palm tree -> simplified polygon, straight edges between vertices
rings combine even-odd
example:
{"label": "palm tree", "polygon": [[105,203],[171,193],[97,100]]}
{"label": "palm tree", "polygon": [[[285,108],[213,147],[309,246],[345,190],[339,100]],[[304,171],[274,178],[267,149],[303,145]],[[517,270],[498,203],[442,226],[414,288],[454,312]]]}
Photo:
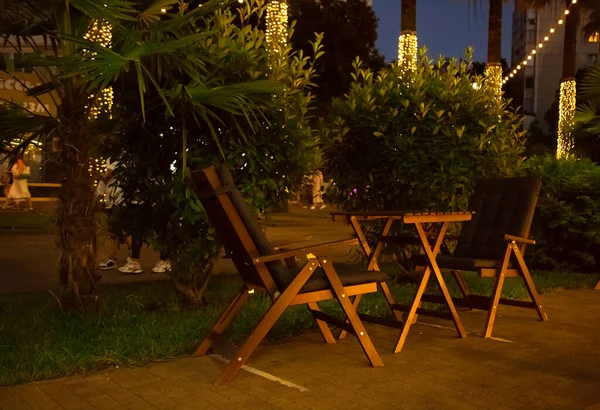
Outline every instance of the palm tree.
{"label": "palm tree", "polygon": [[401,31],[398,48],[398,61],[401,66],[408,70],[415,70],[417,61],[417,50],[418,46],[416,28],[416,15],[417,11],[416,6],[417,0],[401,0]]}
{"label": "palm tree", "polygon": [[487,65],[485,74],[487,79],[491,84],[499,98],[501,98],[502,92],[502,67],[501,62],[502,56],[501,52],[502,42],[502,22],[503,2],[506,0],[489,0],[488,40],[487,61]]}
{"label": "palm tree", "polygon": [[[127,0],[6,0],[0,5],[0,30],[4,41],[19,54],[26,49],[33,51],[30,56],[19,61],[3,61],[0,70],[12,76],[16,64],[31,68],[38,76],[42,85],[34,88],[21,84],[31,96],[51,95],[57,106],[57,115],[39,115],[8,101],[0,109],[0,144],[16,140],[21,141],[17,149],[24,149],[33,139],[52,138],[59,151],[57,158],[62,186],[57,207],[60,291],[56,297],[62,308],[78,308],[93,305],[97,299],[96,288],[99,278],[96,272],[96,227],[95,212],[96,202],[92,179],[88,171],[91,151],[106,135],[101,121],[93,119],[91,114],[103,90],[113,85],[137,90],[140,115],[145,121],[146,104],[151,103],[152,107],[162,106],[166,116],[177,115],[176,107],[194,110],[199,122],[209,122],[217,117],[210,107],[247,119],[258,109],[253,100],[256,95],[265,104],[265,95],[271,95],[280,89],[272,83],[264,81],[225,85],[217,83],[218,73],[208,72],[199,45],[210,35],[195,28],[195,22],[222,7],[236,4],[237,0],[226,2],[215,0],[188,11],[185,3],[174,0],[155,0],[141,3]],[[112,39],[103,45],[84,37],[98,23],[111,26]],[[216,139],[214,128],[208,124],[208,128]],[[146,102],[149,94],[154,98]],[[127,82],[121,81],[127,74]]]}

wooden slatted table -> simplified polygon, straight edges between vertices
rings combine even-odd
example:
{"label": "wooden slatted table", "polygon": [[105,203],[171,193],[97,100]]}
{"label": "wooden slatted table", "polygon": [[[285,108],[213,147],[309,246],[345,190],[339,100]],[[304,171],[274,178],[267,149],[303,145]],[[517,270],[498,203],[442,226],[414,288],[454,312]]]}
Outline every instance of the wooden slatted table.
{"label": "wooden slatted table", "polygon": [[[375,211],[371,212],[331,212],[332,220],[338,222],[345,222],[351,224],[368,261],[368,270],[379,270],[378,258],[386,242],[393,242],[394,237],[389,235],[392,225],[396,221],[414,225],[419,235],[420,242],[430,263],[426,268],[412,303],[408,306],[395,304],[391,306],[397,319],[396,310],[407,312],[402,331],[396,346],[395,352],[399,352],[403,346],[411,325],[416,321],[417,313],[428,314],[420,309],[421,299],[428,284],[432,270],[438,283],[449,311],[448,315],[441,312],[435,316],[452,319],[459,337],[465,338],[466,334],[440,270],[436,262],[436,258],[439,252],[449,225],[454,222],[463,222],[471,220],[473,212],[425,212],[403,211]],[[383,229],[377,240],[375,248],[371,248],[359,222],[385,220]],[[441,224],[432,248],[423,224]]]}

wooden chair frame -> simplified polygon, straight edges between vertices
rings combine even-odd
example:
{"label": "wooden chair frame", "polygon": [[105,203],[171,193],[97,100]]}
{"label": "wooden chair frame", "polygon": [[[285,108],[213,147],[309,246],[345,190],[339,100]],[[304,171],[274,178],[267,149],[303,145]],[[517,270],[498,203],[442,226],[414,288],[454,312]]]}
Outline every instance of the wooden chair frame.
{"label": "wooden chair frame", "polygon": [[[487,316],[483,331],[483,338],[491,337],[496,316],[499,305],[509,305],[524,308],[535,309],[541,321],[547,321],[548,318],[523,256],[527,244],[535,244],[534,240],[506,234],[504,238],[508,241],[500,269],[486,268],[479,269],[480,275],[484,277],[495,277],[491,296],[472,295],[460,270],[451,270],[452,276],[456,282],[461,293],[462,298],[452,298],[456,306],[487,311]],[[502,298],[501,294],[506,277],[518,277],[522,278],[531,301],[525,301]],[[439,303],[443,302],[439,296],[426,294],[422,299],[428,302]],[[515,268],[509,268],[512,257],[517,263]]]}
{"label": "wooden chair frame", "polygon": [[[355,335],[370,363],[374,367],[384,366],[351,302],[350,297],[378,291],[376,282],[344,287],[331,261],[321,255],[329,249],[340,246],[347,247],[358,243],[355,239],[337,241],[290,250],[282,251],[272,255],[260,255],[250,235],[227,192],[223,187],[213,166],[202,171],[196,171],[190,181],[197,194],[202,191],[196,184],[200,182],[209,184],[213,191],[210,196],[217,198],[219,204],[235,231],[244,252],[229,254],[245,282],[243,286],[212,326],[208,334],[196,350],[193,356],[202,356],[214,347],[221,348],[229,362],[215,384],[227,384],[233,379],[287,307],[302,304],[307,305],[326,343],[337,343],[328,325],[331,324]],[[249,296],[259,292],[267,293],[272,301],[272,305],[244,343],[239,348],[235,348],[222,337],[223,333],[248,300]],[[282,292],[278,289],[267,265],[271,261],[285,261],[288,265],[296,263],[294,259],[311,253],[319,256],[308,260],[297,275]],[[320,266],[331,289],[299,293],[303,287]],[[332,299],[337,300],[346,316],[346,321],[328,315],[320,311],[318,302]],[[260,280],[250,280],[247,278],[257,275]]]}

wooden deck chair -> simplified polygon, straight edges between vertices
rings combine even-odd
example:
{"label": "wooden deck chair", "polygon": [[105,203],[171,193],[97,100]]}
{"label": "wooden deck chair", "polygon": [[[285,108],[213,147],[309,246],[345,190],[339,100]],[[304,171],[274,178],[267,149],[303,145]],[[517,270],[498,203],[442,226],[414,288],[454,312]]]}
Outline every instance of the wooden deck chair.
{"label": "wooden deck chair", "polygon": [[[499,304],[535,309],[541,321],[548,320],[543,306],[523,257],[527,244],[535,244],[534,240],[528,238],[541,186],[541,179],[533,177],[522,178],[506,178],[484,179],[477,181],[475,191],[470,201],[470,210],[475,212],[473,219],[463,224],[454,253],[450,255],[438,255],[437,262],[441,269],[450,269],[463,297],[453,299],[456,306],[488,310],[483,336],[488,339],[491,335]],[[483,277],[494,277],[495,281],[491,297],[472,295],[460,271],[476,271]],[[521,277],[532,301],[523,301],[501,298],[501,293],[506,277]],[[427,294],[423,296],[422,301],[441,303],[442,297]],[[425,257],[420,255],[414,258],[415,265],[424,267]]]}
{"label": "wooden deck chair", "polygon": [[[351,239],[277,252],[265,238],[255,217],[234,185],[232,175],[224,165],[217,169],[213,167],[191,173],[190,184],[201,202],[210,222],[216,230],[217,236],[239,272],[244,283],[241,289],[214,324],[207,336],[195,352],[195,356],[204,355],[211,347],[218,347],[230,360],[216,384],[225,384],[232,380],[287,307],[303,304],[307,305],[326,343],[337,343],[328,325],[332,324],[356,336],[371,365],[377,367],[383,364],[351,302],[350,297],[378,291],[378,283],[386,279],[382,272],[356,270],[344,265],[333,264],[325,255],[328,250],[337,246],[347,247],[356,244],[356,240]],[[221,335],[246,302],[249,296],[258,292],[266,292],[272,300],[272,305],[246,341],[238,348],[234,348]],[[337,300],[346,316],[346,321],[327,315],[319,310],[318,302],[333,299]],[[308,259],[302,267],[296,266],[296,259],[311,253],[317,257]]]}

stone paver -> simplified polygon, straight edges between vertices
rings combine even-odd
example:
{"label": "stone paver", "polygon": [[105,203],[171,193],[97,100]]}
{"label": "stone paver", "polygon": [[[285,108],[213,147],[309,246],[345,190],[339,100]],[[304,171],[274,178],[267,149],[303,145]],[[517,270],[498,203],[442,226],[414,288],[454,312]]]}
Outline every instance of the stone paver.
{"label": "stone paver", "polygon": [[483,339],[479,336],[485,317],[484,312],[461,311],[461,316],[469,335],[465,340],[458,339],[450,323],[427,318],[413,327],[403,351],[398,354],[390,353],[398,336],[398,330],[372,325],[366,326],[385,364],[383,368],[371,368],[355,339],[351,337],[334,345],[324,344],[317,333],[281,340],[271,340],[261,344],[247,365],[309,389],[303,392],[242,370],[228,386],[217,386],[213,384],[224,364],[212,357],[184,358],[133,368],[116,368],[93,374],[0,389],[0,409],[337,409],[600,409],[600,292],[590,290],[558,292],[544,297],[550,321],[543,323],[538,321],[533,311],[501,306],[494,333],[497,340]]}

